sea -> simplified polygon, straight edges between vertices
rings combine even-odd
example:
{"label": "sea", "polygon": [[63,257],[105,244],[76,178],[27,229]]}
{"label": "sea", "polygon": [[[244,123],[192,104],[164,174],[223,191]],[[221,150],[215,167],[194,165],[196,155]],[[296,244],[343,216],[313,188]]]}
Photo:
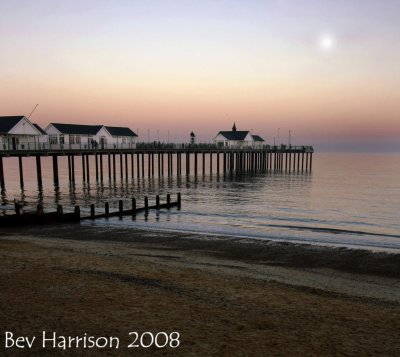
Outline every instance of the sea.
{"label": "sea", "polygon": [[[75,160],[76,184],[69,183],[66,157],[59,157],[59,186],[54,186],[51,158],[42,158],[43,188],[38,188],[34,158],[23,158],[24,176],[24,188],[20,187],[17,158],[3,158],[5,174],[6,189],[1,192],[0,211],[11,213],[14,200],[23,202],[26,210],[34,210],[38,203],[43,204],[45,211],[53,211],[58,204],[63,205],[65,211],[72,210],[75,205],[79,205],[83,215],[88,214],[90,204],[95,203],[97,212],[103,212],[106,200],[115,211],[121,198],[125,206],[130,208],[132,196],[136,198],[138,206],[143,206],[144,197],[148,196],[150,204],[154,204],[156,194],[161,195],[161,201],[165,202],[167,193],[171,194],[173,201],[179,191],[183,197],[181,210],[175,208],[138,214],[134,217],[128,216],[121,218],[99,219],[95,221],[81,221],[81,225],[94,225],[100,228],[108,226],[122,227],[127,230],[144,229],[167,231],[192,232],[209,236],[216,235],[278,241],[390,251],[400,251],[400,153],[314,153],[312,172],[278,172],[217,174],[215,157],[213,173],[209,174],[209,162],[204,176],[199,159],[199,174],[176,176],[176,161],[173,176],[157,175],[157,166],[155,170],[155,177],[137,177],[135,161],[133,179],[129,160],[129,177],[120,178],[118,158],[116,180],[108,180],[107,159],[104,160],[104,182],[96,182],[93,157],[90,163],[90,183],[83,182],[80,157]],[[185,160],[182,160],[182,172],[185,172]]]}

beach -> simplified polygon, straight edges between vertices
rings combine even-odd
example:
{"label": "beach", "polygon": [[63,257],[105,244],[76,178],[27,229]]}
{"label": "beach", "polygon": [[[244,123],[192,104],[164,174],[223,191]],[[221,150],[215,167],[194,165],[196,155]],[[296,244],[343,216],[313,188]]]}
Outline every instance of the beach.
{"label": "beach", "polygon": [[[2,329],[23,336],[40,335],[44,330],[66,336],[88,334],[96,336],[119,336],[121,343],[119,349],[108,348],[101,351],[102,355],[119,356],[133,355],[236,356],[294,355],[399,355],[400,307],[400,255],[348,249],[182,233],[133,230],[70,224],[66,225],[1,230],[0,246],[1,258],[0,292]],[[176,349],[155,347],[127,349],[132,332],[180,332],[180,345]],[[4,349],[4,333],[1,342],[4,356],[33,355],[48,356],[59,355],[60,351],[49,346],[44,349],[38,344],[29,349]],[[95,356],[100,352],[95,349],[71,349],[62,350],[62,355]]]}

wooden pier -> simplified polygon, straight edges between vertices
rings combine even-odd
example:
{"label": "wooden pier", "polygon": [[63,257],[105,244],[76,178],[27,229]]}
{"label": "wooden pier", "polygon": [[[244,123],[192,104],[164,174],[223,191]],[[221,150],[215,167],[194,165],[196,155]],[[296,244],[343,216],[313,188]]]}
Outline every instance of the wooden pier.
{"label": "wooden pier", "polygon": [[181,194],[178,192],[176,201],[172,202],[170,194],[167,194],[166,203],[161,203],[159,194],[156,196],[155,205],[149,205],[149,201],[146,195],[144,199],[144,207],[137,207],[137,203],[135,198],[131,198],[131,205],[129,209],[124,209],[124,201],[119,199],[117,211],[110,212],[109,202],[105,202],[103,213],[96,212],[96,208],[94,204],[90,204],[90,215],[82,216],[80,206],[75,206],[73,212],[65,213],[62,206],[58,204],[56,211],[45,213],[42,206],[38,205],[35,212],[24,212],[23,208],[19,203],[15,203],[15,214],[0,216],[0,226],[5,227],[15,227],[39,224],[70,223],[75,222],[79,222],[83,220],[93,220],[103,218],[130,216],[134,216],[141,212],[147,213],[151,210],[155,210],[168,209],[174,207],[181,208]]}
{"label": "wooden pier", "polygon": [[[260,148],[219,148],[214,145],[210,146],[177,148],[165,147],[147,147],[132,149],[122,149],[42,150],[0,151],[0,189],[5,190],[5,172],[6,166],[3,162],[9,157],[17,157],[19,161],[19,175],[21,188],[24,184],[23,157],[35,157],[36,163],[36,173],[38,186],[41,187],[43,182],[41,162],[42,157],[52,157],[53,178],[55,186],[59,186],[59,157],[67,156],[68,174],[70,182],[76,182],[76,159],[79,158],[82,166],[82,181],[88,182],[93,179],[102,182],[107,176],[109,180],[117,180],[117,162],[119,162],[119,178],[124,179],[139,177],[154,177],[157,173],[158,177],[177,175],[198,175],[201,160],[201,174],[205,175],[207,171],[212,174],[215,167],[216,174],[229,174],[251,172],[312,172],[312,158],[314,150],[311,146],[276,146]],[[90,167],[93,163],[95,168],[95,176],[91,177]],[[185,164],[185,171],[182,170],[182,158]],[[105,171],[104,164],[107,160],[107,170]]]}

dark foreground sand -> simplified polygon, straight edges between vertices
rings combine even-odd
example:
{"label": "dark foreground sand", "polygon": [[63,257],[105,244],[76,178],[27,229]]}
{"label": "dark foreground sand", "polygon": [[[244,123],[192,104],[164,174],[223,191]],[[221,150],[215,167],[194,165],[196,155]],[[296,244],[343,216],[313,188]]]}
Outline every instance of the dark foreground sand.
{"label": "dark foreground sand", "polygon": [[[400,356],[400,256],[343,249],[337,249],[184,234],[136,231],[132,232],[116,229],[74,225],[0,231],[0,356],[51,356],[55,355],[88,356],[148,356],[159,355],[194,356],[349,355],[373,355]],[[55,331],[60,335],[71,336],[87,334],[98,336],[118,336],[122,344],[118,350],[42,350],[40,343],[31,350],[4,349],[4,332],[9,331],[26,336],[41,336],[42,330]],[[181,344],[177,349],[125,349],[129,341],[127,336],[130,331],[179,331]]]}

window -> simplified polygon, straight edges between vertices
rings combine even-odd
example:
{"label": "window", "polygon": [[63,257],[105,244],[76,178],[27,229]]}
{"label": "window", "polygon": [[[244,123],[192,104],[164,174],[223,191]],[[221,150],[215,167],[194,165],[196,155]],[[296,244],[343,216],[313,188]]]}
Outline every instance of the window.
{"label": "window", "polygon": [[122,144],[126,144],[126,137],[122,137]]}
{"label": "window", "polygon": [[49,143],[52,144],[58,144],[58,136],[56,135],[49,135]]}
{"label": "window", "polygon": [[75,138],[75,143],[77,144],[81,144],[81,137],[78,135],[76,135]]}
{"label": "window", "polygon": [[70,133],[69,138],[69,143],[71,144],[75,144],[75,135],[71,135]]}
{"label": "window", "polygon": [[64,137],[62,134],[59,138],[60,140],[60,144],[62,144],[62,146],[65,142]]}

